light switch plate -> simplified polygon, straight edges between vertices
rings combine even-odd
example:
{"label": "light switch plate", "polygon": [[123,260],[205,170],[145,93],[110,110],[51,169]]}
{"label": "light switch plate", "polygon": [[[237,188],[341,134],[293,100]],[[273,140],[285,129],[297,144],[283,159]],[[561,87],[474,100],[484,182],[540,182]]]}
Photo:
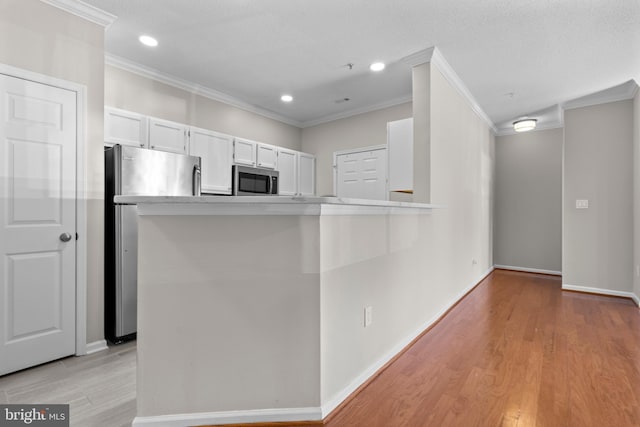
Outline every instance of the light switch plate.
{"label": "light switch plate", "polygon": [[585,199],[577,199],[576,202],[576,209],[587,209],[589,206],[589,201]]}
{"label": "light switch plate", "polygon": [[372,321],[372,307],[370,306],[366,306],[364,312],[364,327],[367,327],[371,325]]}

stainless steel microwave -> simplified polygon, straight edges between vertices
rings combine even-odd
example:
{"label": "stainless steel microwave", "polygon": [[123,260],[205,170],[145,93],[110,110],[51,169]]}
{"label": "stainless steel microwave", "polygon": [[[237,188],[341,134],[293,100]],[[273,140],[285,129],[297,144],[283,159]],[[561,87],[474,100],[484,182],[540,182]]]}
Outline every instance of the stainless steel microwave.
{"label": "stainless steel microwave", "polygon": [[240,196],[278,195],[278,184],[279,172],[274,170],[243,166],[238,165],[234,165],[232,169],[233,181],[233,196]]}

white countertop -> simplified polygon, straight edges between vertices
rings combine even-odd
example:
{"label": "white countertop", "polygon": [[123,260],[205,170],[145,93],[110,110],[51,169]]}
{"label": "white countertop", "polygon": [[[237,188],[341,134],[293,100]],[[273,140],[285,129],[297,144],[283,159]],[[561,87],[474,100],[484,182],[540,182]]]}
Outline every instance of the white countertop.
{"label": "white countertop", "polygon": [[439,207],[431,204],[377,200],[353,199],[333,197],[275,196],[119,196],[115,196],[114,200],[116,204],[131,205],[137,205],[138,215],[370,215],[393,214],[429,214],[433,208]]}

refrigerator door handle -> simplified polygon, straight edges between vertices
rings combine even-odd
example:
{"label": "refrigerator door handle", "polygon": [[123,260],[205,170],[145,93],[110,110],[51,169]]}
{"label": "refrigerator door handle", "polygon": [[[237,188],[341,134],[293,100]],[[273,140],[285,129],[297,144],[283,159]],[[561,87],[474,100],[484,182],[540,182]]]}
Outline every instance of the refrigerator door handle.
{"label": "refrigerator door handle", "polygon": [[193,171],[193,190],[192,192],[194,196],[200,196],[201,194],[201,170],[200,166],[196,165],[195,164]]}

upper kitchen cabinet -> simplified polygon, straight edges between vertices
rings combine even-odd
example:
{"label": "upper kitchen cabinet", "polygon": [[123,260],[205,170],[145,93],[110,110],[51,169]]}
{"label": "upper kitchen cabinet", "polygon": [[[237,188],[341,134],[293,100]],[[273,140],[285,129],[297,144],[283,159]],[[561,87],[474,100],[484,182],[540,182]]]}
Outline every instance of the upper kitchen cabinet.
{"label": "upper kitchen cabinet", "polygon": [[104,112],[104,142],[108,145],[118,144],[122,145],[140,147],[147,148],[148,134],[147,118],[143,115],[127,111],[109,107],[105,107]]}
{"label": "upper kitchen cabinet", "polygon": [[290,196],[297,195],[298,191],[298,165],[299,153],[296,151],[283,148],[278,148],[278,154],[277,169],[279,172],[279,180],[278,191],[279,195],[288,195]]}
{"label": "upper kitchen cabinet", "polygon": [[271,169],[276,169],[277,163],[277,147],[271,145],[259,143],[257,145],[257,157],[256,161],[257,167]]}
{"label": "upper kitchen cabinet", "polygon": [[149,148],[156,150],[172,152],[182,154],[187,154],[187,135],[188,127],[183,124],[149,117]]}
{"label": "upper kitchen cabinet", "polygon": [[304,196],[311,196],[315,195],[315,156],[300,152],[298,158],[298,194]]}
{"label": "upper kitchen cabinet", "polygon": [[298,196],[313,196],[315,193],[315,156],[308,154],[284,148],[278,148],[277,170],[279,171],[279,195]]}
{"label": "upper kitchen cabinet", "polygon": [[389,191],[395,192],[412,193],[413,189],[413,118],[387,122],[387,141],[389,160]]}
{"label": "upper kitchen cabinet", "polygon": [[201,157],[201,192],[212,194],[232,194],[232,182],[233,140],[232,136],[207,130],[191,127],[189,131],[189,154],[195,156]]}
{"label": "upper kitchen cabinet", "polygon": [[250,166],[256,166],[256,150],[257,142],[240,138],[234,138],[234,151],[233,160],[235,164]]}

